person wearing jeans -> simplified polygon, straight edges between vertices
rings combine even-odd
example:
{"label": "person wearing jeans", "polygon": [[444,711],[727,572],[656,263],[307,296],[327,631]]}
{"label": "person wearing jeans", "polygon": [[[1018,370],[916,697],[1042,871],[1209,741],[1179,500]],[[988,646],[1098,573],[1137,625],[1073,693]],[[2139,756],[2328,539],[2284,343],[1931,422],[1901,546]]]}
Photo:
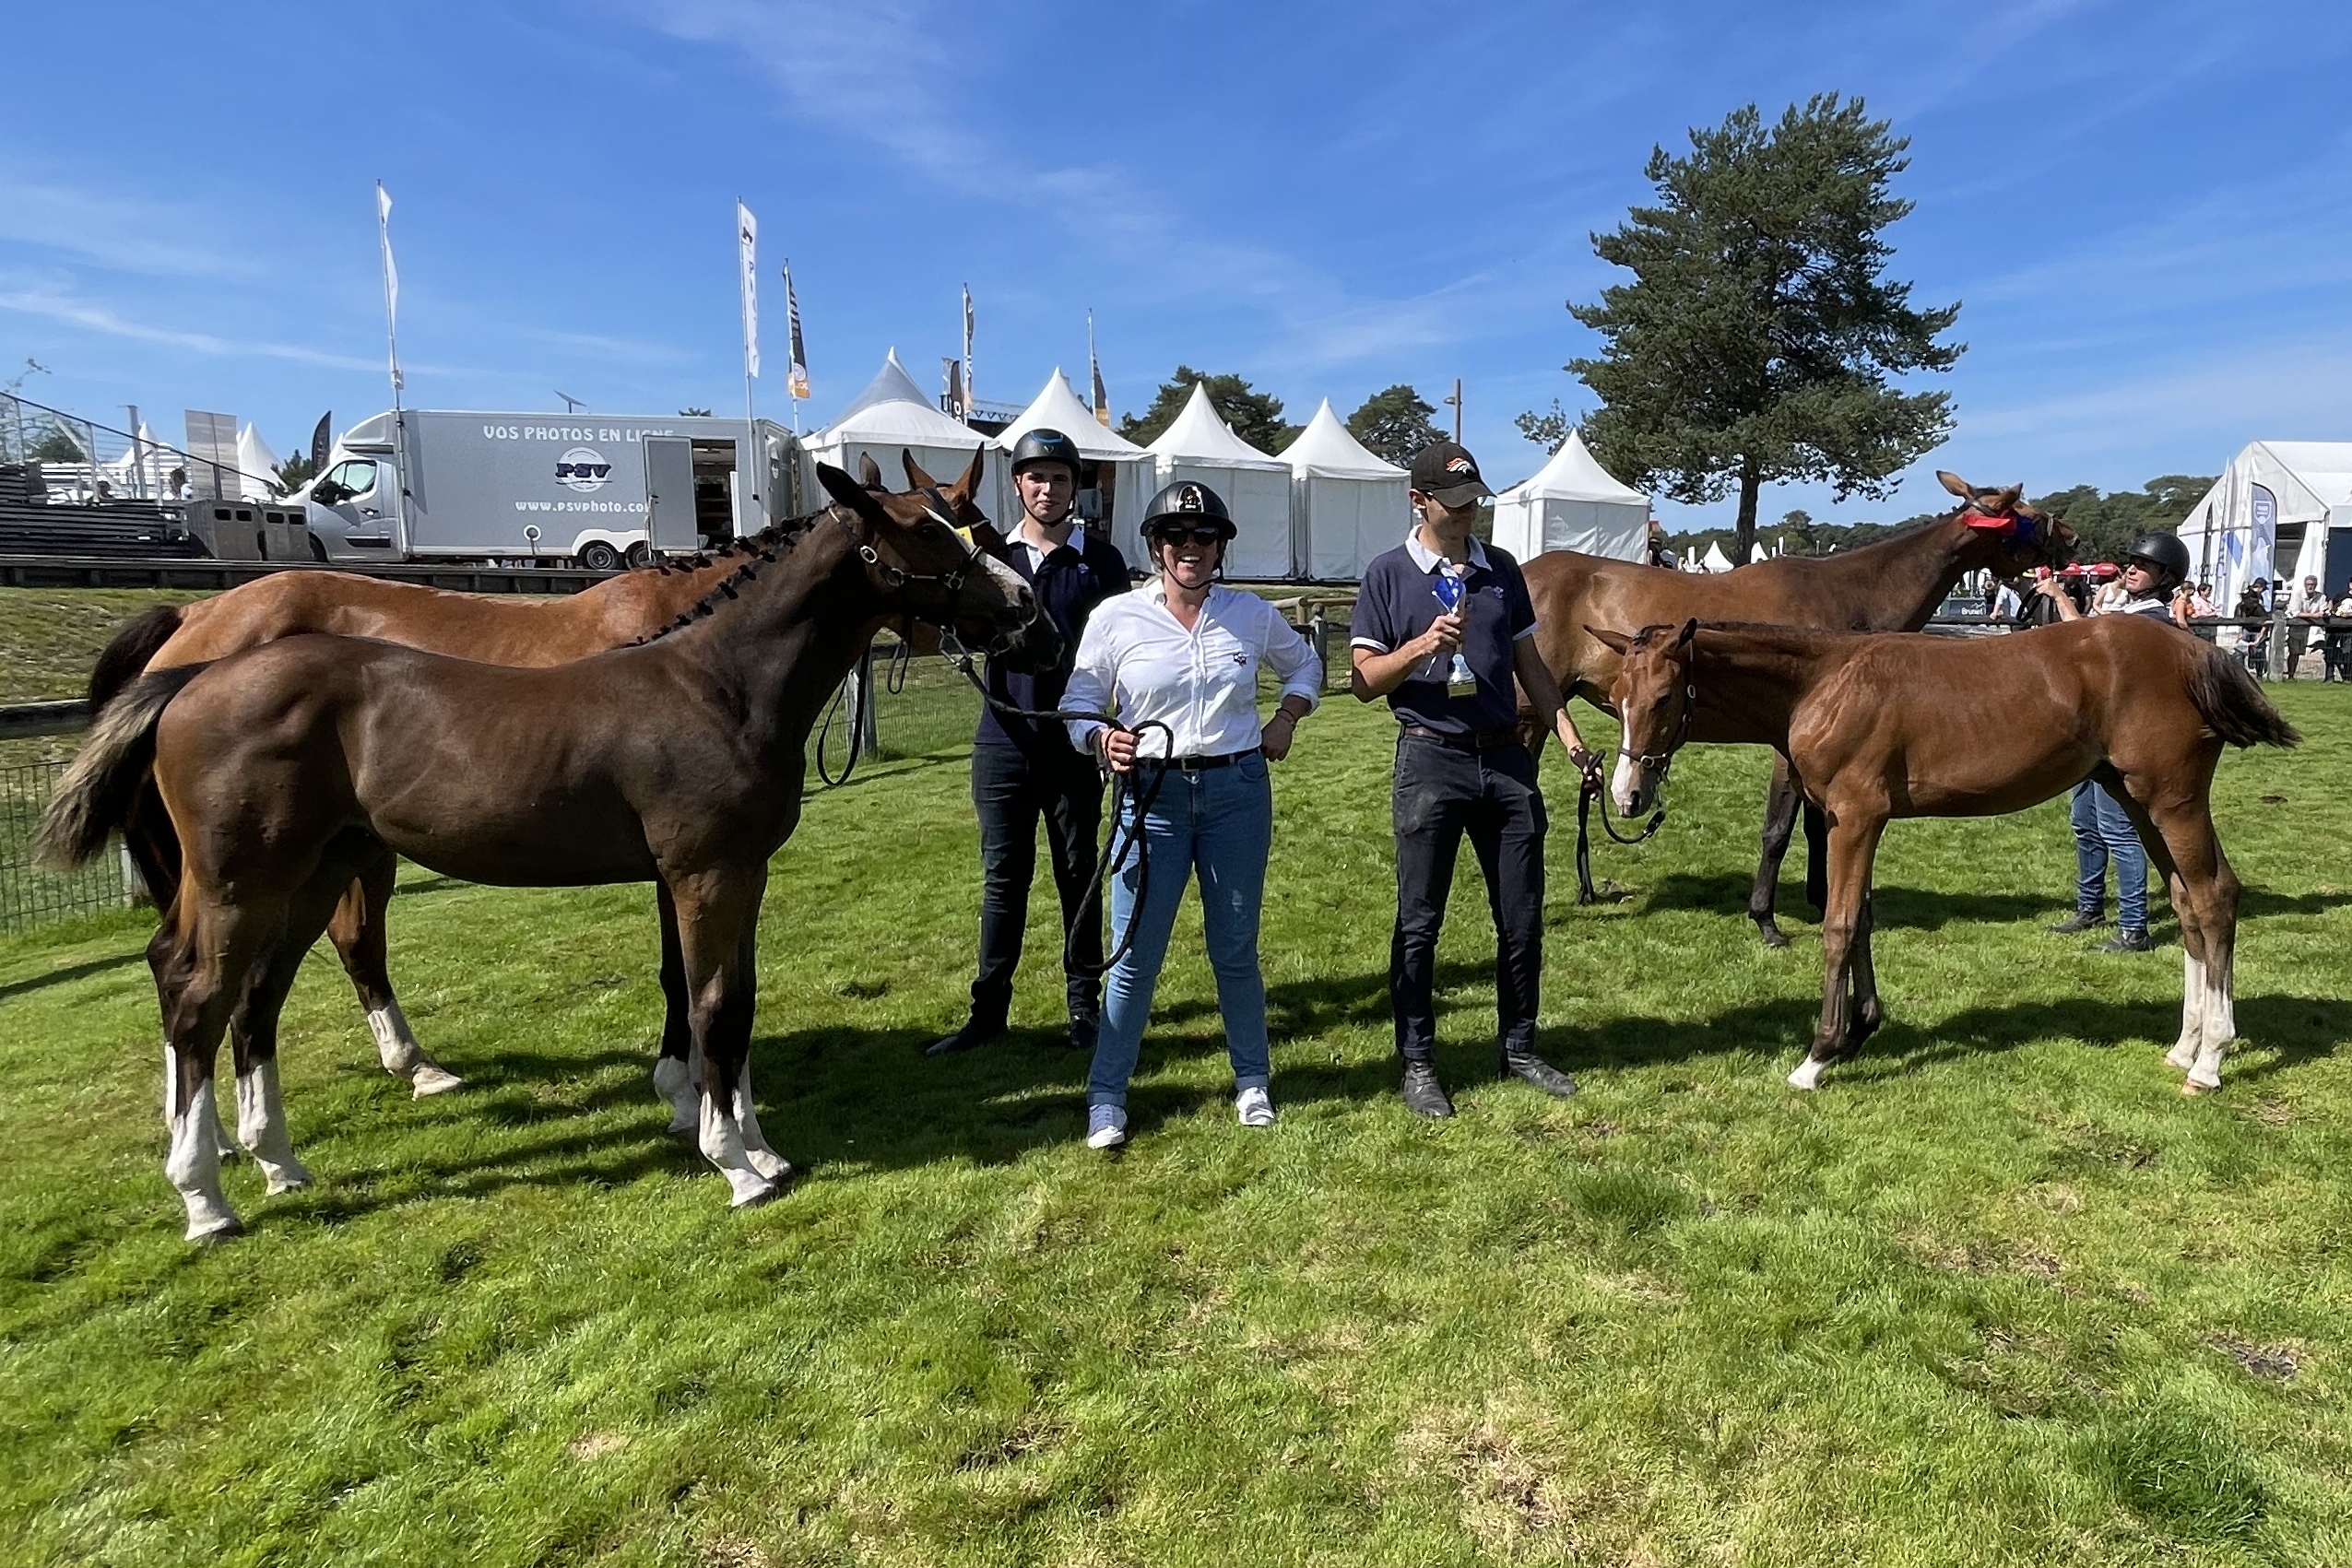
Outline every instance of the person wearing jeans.
{"label": "person wearing jeans", "polygon": [[[1205,937],[1235,1083],[1235,1116],[1247,1127],[1275,1122],[1259,935],[1272,821],[1268,764],[1287,755],[1297,724],[1318,705],[1321,667],[1310,645],[1267,601],[1213,581],[1235,529],[1223,501],[1208,486],[1180,481],[1164,489],[1148,508],[1141,530],[1161,574],[1141,591],[1101,606],[1085,630],[1064,700],[1070,709],[1117,713],[1119,725],[1073,720],[1070,737],[1129,782],[1112,842],[1141,841],[1119,862],[1109,895],[1113,962],[1088,1087],[1088,1145],[1106,1150],[1128,1139],[1128,1092],[1177,908],[1188,880],[1200,883]],[[1260,726],[1257,703],[1260,668],[1281,683],[1280,709]]]}

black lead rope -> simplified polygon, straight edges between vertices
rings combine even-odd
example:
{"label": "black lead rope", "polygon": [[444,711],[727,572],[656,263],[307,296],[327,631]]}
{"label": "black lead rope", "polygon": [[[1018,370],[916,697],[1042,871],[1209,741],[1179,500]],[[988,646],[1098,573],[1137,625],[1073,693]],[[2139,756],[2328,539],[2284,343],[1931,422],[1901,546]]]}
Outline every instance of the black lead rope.
{"label": "black lead rope", "polygon": [[[1063,955],[1066,971],[1099,980],[1132,949],[1139,925],[1132,919],[1127,932],[1098,964],[1080,962],[1074,953],[1080,931],[1102,912],[1104,890],[1109,877],[1122,870],[1131,852],[1137,877],[1135,905],[1140,911],[1148,894],[1149,861],[1144,819],[1158,796],[1169,769],[1152,766],[1152,759],[1139,756],[1128,773],[1111,772],[1110,830],[1090,878],[1088,889],[1065,932]],[[1022,709],[993,695],[975,668],[969,652],[950,652],[943,642],[941,655],[975,687],[986,703],[1000,716],[1051,723],[1093,722],[1125,729],[1116,715],[1093,711]],[[1148,719],[1130,728],[1138,736],[1155,731],[1165,738],[1171,756],[1175,738],[1169,725]]]}
{"label": "black lead rope", "polygon": [[[850,722],[848,749],[837,776],[829,768],[825,758],[835,721],[840,716],[851,682],[845,678],[829,704],[817,737],[816,760],[821,782],[828,787],[837,787],[848,782],[859,759],[864,737],[873,731],[875,702],[870,663],[866,663],[856,684],[857,702]],[[903,633],[888,656],[882,690],[893,696],[903,693],[912,657],[912,649],[907,634]]]}

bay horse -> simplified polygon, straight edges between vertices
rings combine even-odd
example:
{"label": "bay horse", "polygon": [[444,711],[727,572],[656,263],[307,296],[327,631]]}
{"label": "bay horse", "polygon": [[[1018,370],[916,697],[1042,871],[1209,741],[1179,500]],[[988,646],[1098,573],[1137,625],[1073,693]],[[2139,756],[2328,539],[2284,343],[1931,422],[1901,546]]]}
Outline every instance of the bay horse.
{"label": "bay horse", "polygon": [[[1980,488],[1942,470],[1937,478],[1961,502],[1951,515],[1850,550],[1823,558],[1779,557],[1720,574],[1685,573],[1569,551],[1544,551],[1523,564],[1537,619],[1536,646],[1563,690],[1606,712],[1619,661],[1613,650],[1584,635],[1581,627],[1673,624],[1691,618],[1712,621],[1744,620],[1854,631],[1893,631],[1920,630],[1965,574],[1983,569],[2007,580],[2039,566],[2064,564],[2074,544],[2071,531],[2020,501],[2022,487]],[[1759,863],[1747,910],[1767,947],[1788,945],[1774,918],[1779,876],[1800,808],[1802,791],[1782,762],[1776,764],[1760,837]],[[1821,907],[1826,881],[1818,814],[1807,809],[1808,898]],[[1725,738],[1702,727],[1689,738],[1708,743]],[[1580,888],[1580,902],[1592,902],[1589,878]]]}
{"label": "bay horse", "polygon": [[[571,662],[642,638],[701,601],[761,546],[755,538],[679,562],[663,560],[608,578],[573,595],[555,597],[468,594],[349,573],[304,569],[278,572],[204,601],[150,609],[124,625],[96,661],[88,690],[94,717],[140,674],[213,661],[283,638],[314,632],[372,638],[493,665],[539,668]],[[419,1098],[460,1088],[463,1081],[424,1053],[401,1008],[388,975],[384,924],[397,870],[397,856],[387,850],[360,864],[326,931],[359,997],[385,1071],[408,1079]],[[666,900],[659,900],[665,1020],[656,1069],[657,1089],[673,1105],[672,1133],[693,1131],[699,1113],[688,1069],[691,1034],[676,926]],[[984,470],[977,450],[964,474],[943,487],[902,452],[910,490],[891,499],[870,454],[861,457],[859,482],[902,517],[912,518],[924,503],[973,534],[981,548],[1001,552],[1001,540],[974,501]],[[152,786],[136,791],[115,826],[158,907],[167,907],[178,885],[181,849]],[[899,627],[920,653],[937,648],[936,631],[918,622]]]}
{"label": "bay horse", "polygon": [[1827,820],[1829,893],[1822,927],[1825,972],[1823,1007],[1810,1051],[1787,1081],[1810,1091],[1826,1066],[1852,1057],[1884,1020],[1871,957],[1873,859],[1892,818],[1984,816],[2019,811],[2091,778],[2122,800],[2165,885],[2180,924],[2184,957],[2183,1024],[2166,1062],[2186,1073],[2184,1094],[2215,1091],[2234,1030],[2233,963],[2240,883],[2224,855],[2210,812],[2210,785],[2223,745],[2294,747],[2300,737],[2228,653],[2142,616],[2108,615],[1983,639],[1844,633],[1758,625],[1649,626],[1635,635],[1588,629],[1621,657],[1611,695],[1625,725],[1611,788],[1622,815],[1647,810],[1677,749],[1694,734],[1775,748]]}
{"label": "bay horse", "polygon": [[361,867],[396,853],[443,874],[490,885],[569,886],[654,880],[675,917],[692,1044],[699,1062],[697,1142],[743,1207],[773,1197],[790,1169],[760,1132],[748,1074],[757,923],[771,856],[798,825],[807,736],[816,715],[879,627],[902,615],[945,626],[992,652],[1056,656],[1058,640],[1024,582],[927,510],[904,521],[838,469],[819,469],[837,505],[798,525],[773,529],[678,620],[630,645],[545,669],[496,666],[380,641],[304,633],[222,659],[141,675],[101,713],[42,821],[41,848],[50,864],[76,864],[101,848],[124,795],[150,775],[175,828],[183,859],[176,892],[148,949],[167,1038],[168,1175],[186,1206],[190,1240],[228,1236],[242,1227],[221,1191],[212,1064],[222,1032],[233,1023],[239,1134],[277,1192],[309,1181],[287,1134],[276,1072],[277,1017],[297,969]]}

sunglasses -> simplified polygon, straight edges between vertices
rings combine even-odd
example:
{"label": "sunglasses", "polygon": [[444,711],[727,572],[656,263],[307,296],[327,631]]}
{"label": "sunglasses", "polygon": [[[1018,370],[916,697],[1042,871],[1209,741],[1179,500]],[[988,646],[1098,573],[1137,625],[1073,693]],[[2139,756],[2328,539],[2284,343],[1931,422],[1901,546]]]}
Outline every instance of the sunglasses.
{"label": "sunglasses", "polygon": [[1173,544],[1182,543],[1188,540],[1198,545],[1211,545],[1221,541],[1223,537],[1223,529],[1212,526],[1182,527],[1178,526],[1159,526],[1152,530],[1155,541]]}

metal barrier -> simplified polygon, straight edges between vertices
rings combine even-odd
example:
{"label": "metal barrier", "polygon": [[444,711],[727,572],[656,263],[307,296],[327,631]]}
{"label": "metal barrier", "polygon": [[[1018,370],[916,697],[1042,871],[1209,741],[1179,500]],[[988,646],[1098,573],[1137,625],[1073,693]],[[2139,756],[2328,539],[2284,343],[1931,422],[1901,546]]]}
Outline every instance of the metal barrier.
{"label": "metal barrier", "polygon": [[128,901],[119,854],[104,853],[76,871],[59,875],[34,866],[30,843],[66,763],[63,760],[0,767],[0,934],[22,931],[55,919],[124,906]]}

